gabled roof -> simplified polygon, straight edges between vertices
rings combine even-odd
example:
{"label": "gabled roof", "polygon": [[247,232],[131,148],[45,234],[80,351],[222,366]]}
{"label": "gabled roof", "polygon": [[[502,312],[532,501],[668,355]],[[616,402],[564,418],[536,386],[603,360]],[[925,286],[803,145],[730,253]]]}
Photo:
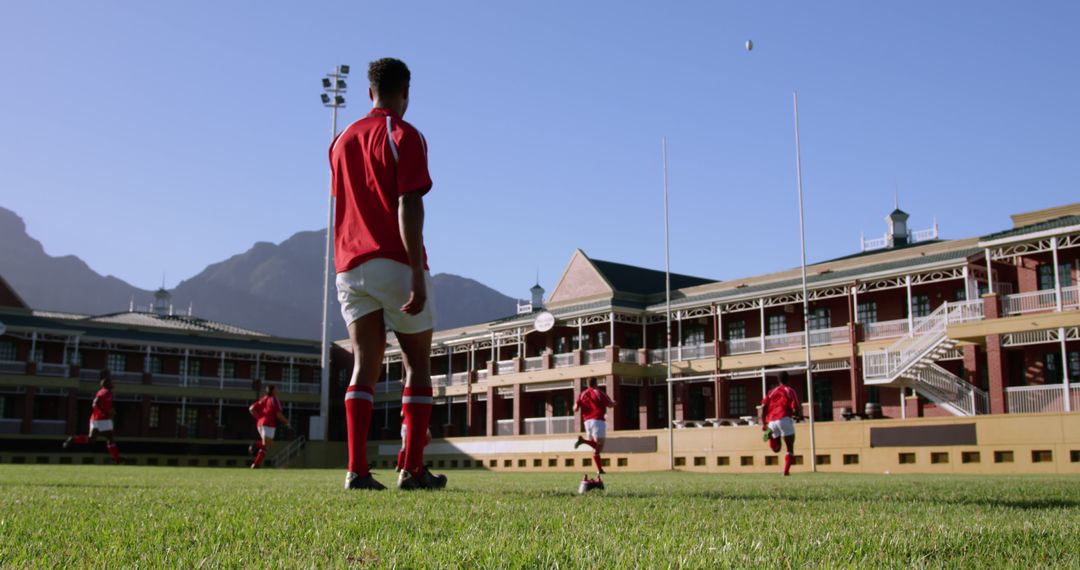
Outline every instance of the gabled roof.
{"label": "gabled roof", "polygon": [[200,332],[217,332],[250,336],[270,336],[264,333],[225,323],[183,315],[163,315],[147,312],[124,312],[83,318],[82,320],[98,323],[103,323],[182,330]]}
{"label": "gabled roof", "polygon": [[22,308],[29,308],[25,302],[18,294],[13,287],[0,276],[0,306],[4,306]]}
{"label": "gabled roof", "polygon": [[[621,263],[592,259],[593,264],[614,288],[618,292],[647,295],[664,292],[665,288],[665,272]],[[713,283],[717,280],[672,273],[670,277],[672,290]]]}

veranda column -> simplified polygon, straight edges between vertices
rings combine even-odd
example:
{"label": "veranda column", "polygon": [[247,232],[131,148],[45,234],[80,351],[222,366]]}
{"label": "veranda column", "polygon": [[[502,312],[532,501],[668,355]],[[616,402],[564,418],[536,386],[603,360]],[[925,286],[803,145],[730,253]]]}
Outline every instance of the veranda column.
{"label": "veranda column", "polygon": [[619,391],[620,380],[618,376],[612,375],[607,375],[605,380],[606,386],[606,393],[616,404],[616,408],[608,408],[605,412],[605,420],[607,424],[613,431],[618,430],[625,429],[620,420],[621,415],[618,411],[619,399],[618,395]]}
{"label": "veranda column", "polygon": [[522,384],[518,383],[512,384],[513,390],[513,435],[517,436],[523,434],[522,425],[524,420],[522,407],[522,397],[523,395]]}

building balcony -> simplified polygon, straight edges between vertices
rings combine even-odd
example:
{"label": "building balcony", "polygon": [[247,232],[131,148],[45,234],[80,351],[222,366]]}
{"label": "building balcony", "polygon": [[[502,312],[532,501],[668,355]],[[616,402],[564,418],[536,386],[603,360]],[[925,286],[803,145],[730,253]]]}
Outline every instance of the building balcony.
{"label": "building balcony", "polygon": [[[1049,289],[1001,296],[1002,315],[1006,316],[1023,315],[1023,314],[1052,312],[1057,310],[1058,301],[1057,290]],[[1077,309],[1080,305],[1080,285],[1061,288],[1061,304],[1063,310]]]}
{"label": "building balcony", "polygon": [[[1012,387],[1006,388],[1008,413],[1041,413],[1062,412],[1066,411],[1065,402],[1066,389],[1063,383],[1053,384]],[[1071,383],[1068,388],[1068,392],[1070,400],[1070,410],[1075,411],[1080,410],[1080,383]]]}
{"label": "building balcony", "polygon": [[[757,352],[767,352],[799,349],[804,347],[805,331],[748,338],[727,340],[727,354],[732,355],[749,354]],[[851,341],[847,326],[812,330],[809,334],[810,347],[846,344]]]}
{"label": "building balcony", "polygon": [[524,419],[524,435],[531,435],[565,434],[578,432],[574,416],[554,416],[552,417],[546,417],[528,418]]}

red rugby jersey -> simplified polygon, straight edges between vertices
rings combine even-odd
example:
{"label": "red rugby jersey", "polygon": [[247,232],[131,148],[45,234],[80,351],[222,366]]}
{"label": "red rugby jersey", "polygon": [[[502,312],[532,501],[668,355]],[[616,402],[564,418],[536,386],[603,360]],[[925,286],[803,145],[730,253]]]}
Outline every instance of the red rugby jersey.
{"label": "red rugby jersey", "polygon": [[257,415],[257,426],[276,427],[278,414],[282,409],[280,402],[275,396],[264,395],[254,404]]}
{"label": "red rugby jersey", "polygon": [[111,391],[103,387],[95,395],[97,402],[92,408],[90,419],[96,421],[110,419],[112,414],[113,406],[113,395]]}
{"label": "red rugby jersey", "polygon": [[605,393],[597,389],[590,387],[580,393],[577,401],[578,405],[581,410],[583,420],[604,420],[606,409],[611,400]]}
{"label": "red rugby jersey", "polygon": [[765,420],[767,422],[778,420],[784,417],[793,416],[799,405],[797,394],[790,386],[779,385],[767,393],[766,397],[762,401],[762,405],[766,413]]}
{"label": "red rugby jersey", "polygon": [[[329,155],[332,177],[332,190],[336,203],[334,226],[335,264],[337,273],[347,271],[371,259],[385,258],[408,264],[408,256],[401,238],[398,221],[398,199],[404,194],[412,192],[426,193],[432,186],[428,166],[426,142],[421,133],[390,109],[374,108],[367,116],[355,122],[336,137],[330,148]],[[426,250],[423,263],[427,269]]]}

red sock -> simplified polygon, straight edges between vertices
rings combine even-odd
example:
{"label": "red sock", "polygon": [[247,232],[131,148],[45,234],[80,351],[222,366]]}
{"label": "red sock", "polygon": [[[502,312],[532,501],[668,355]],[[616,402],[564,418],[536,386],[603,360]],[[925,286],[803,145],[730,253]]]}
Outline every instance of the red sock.
{"label": "red sock", "polygon": [[78,435],[73,437],[72,442],[74,444],[83,445],[88,444],[89,440],[88,436],[84,435]]}
{"label": "red sock", "polygon": [[257,453],[253,462],[252,468],[258,468],[264,460],[266,453],[264,449],[260,449]]}
{"label": "red sock", "polygon": [[107,450],[113,461],[118,464],[122,461],[117,446],[114,442],[110,444],[107,444]]}
{"label": "red sock", "polygon": [[348,466],[348,471],[364,477],[369,474],[366,450],[374,396],[373,388],[367,386],[351,385],[347,390],[345,397],[349,457]]}
{"label": "red sock", "polygon": [[595,441],[591,439],[586,439],[588,440],[584,440],[581,442],[589,446],[595,450],[597,446],[596,442]]}
{"label": "red sock", "polygon": [[397,467],[399,470],[404,468],[405,456],[405,449],[403,448],[398,452],[397,461]]}
{"label": "red sock", "polygon": [[602,461],[600,456],[599,453],[594,453],[593,456],[593,461],[598,471],[602,470]]}
{"label": "red sock", "polygon": [[792,464],[794,456],[790,453],[785,455],[784,466],[784,475],[789,475],[790,468]]}
{"label": "red sock", "polygon": [[404,415],[404,421],[407,427],[407,433],[405,449],[405,469],[414,475],[419,475],[423,469],[423,453],[426,441],[426,435],[429,425],[433,401],[431,388],[419,388],[405,387],[402,398]]}
{"label": "red sock", "polygon": [[781,449],[781,442],[780,438],[770,438],[769,442],[770,448],[774,453],[778,453]]}

